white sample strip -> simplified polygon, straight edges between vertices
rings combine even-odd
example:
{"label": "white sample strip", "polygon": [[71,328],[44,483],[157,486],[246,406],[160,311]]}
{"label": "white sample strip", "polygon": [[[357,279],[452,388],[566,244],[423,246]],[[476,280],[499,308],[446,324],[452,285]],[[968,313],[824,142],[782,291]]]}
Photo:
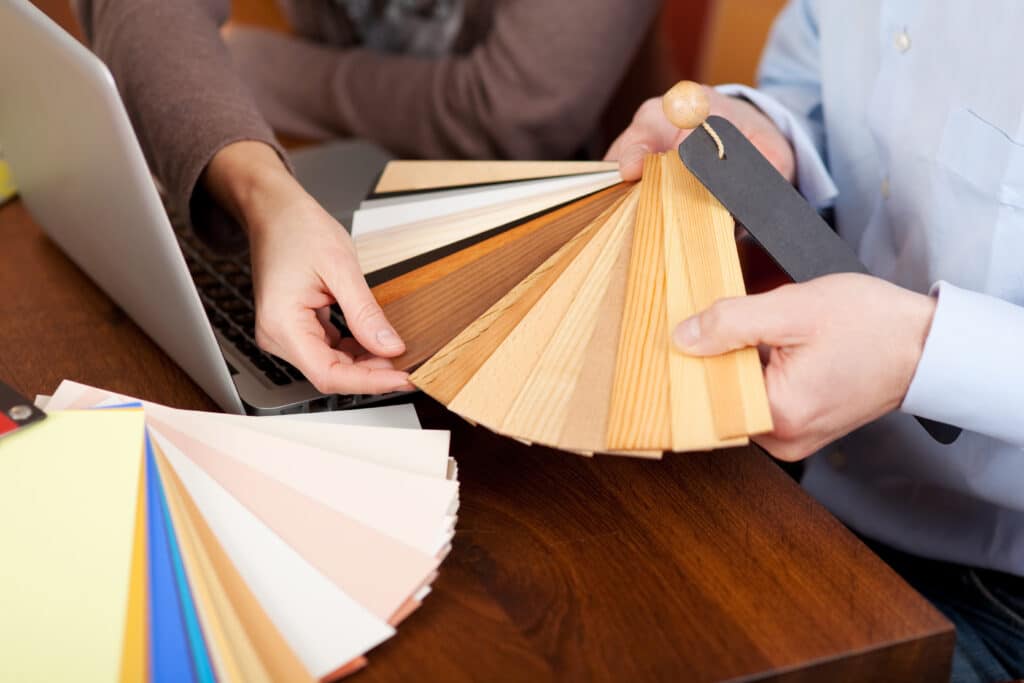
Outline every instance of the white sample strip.
{"label": "white sample strip", "polygon": [[284,484],[291,487],[353,519],[426,552],[435,552],[438,530],[454,512],[457,506],[457,483],[443,479],[421,476],[380,466],[353,458],[340,457],[335,453],[235,426],[222,420],[184,418],[167,409],[159,410],[146,408],[157,426],[163,420],[173,428]]}
{"label": "white sample strip", "polygon": [[157,432],[154,437],[213,532],[246,583],[283,636],[309,671],[318,677],[323,677],[363,654],[393,635],[394,629],[354,601],[309,564],[168,440]]}
{"label": "white sample strip", "polygon": [[449,215],[428,219],[358,235],[353,238],[361,268],[364,273],[370,273],[459,241],[549,210],[614,185],[619,181],[615,178],[545,193],[524,199],[502,203]]}
{"label": "white sample strip", "polygon": [[184,421],[228,424],[324,450],[377,465],[428,477],[446,478],[449,462],[450,433],[445,430],[416,430],[340,425],[246,416],[178,410],[152,404],[145,404],[148,413],[179,425]]}
{"label": "white sample strip", "polygon": [[325,411],[268,416],[264,416],[262,419],[295,421],[305,423],[325,423],[341,425],[394,428],[399,429],[423,429],[413,404],[394,405],[356,409]]}
{"label": "white sample strip", "polygon": [[588,186],[596,183],[607,182],[610,186],[621,179],[617,171],[588,174],[502,184],[491,188],[475,192],[457,194],[447,191],[418,195],[418,200],[395,205],[378,206],[357,210],[353,216],[351,234],[356,237],[372,232],[411,223],[533,197],[553,192]]}

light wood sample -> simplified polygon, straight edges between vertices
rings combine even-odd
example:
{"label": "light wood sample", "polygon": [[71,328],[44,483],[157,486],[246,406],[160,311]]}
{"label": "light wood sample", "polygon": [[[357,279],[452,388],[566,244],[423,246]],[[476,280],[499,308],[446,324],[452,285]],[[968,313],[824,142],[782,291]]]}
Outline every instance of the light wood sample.
{"label": "light wood sample", "polygon": [[[612,271],[622,252],[636,219],[637,191],[635,187],[611,216],[599,228],[604,239],[594,238],[593,249],[598,253],[578,292],[574,295],[521,390],[502,422],[501,432],[536,443],[552,446],[571,447],[560,439],[571,406],[570,401],[588,359],[585,353],[598,321],[597,317],[611,279]],[[550,302],[545,302],[546,307],[557,308]],[[577,259],[585,259],[582,253]]]}
{"label": "light wood sample", "polygon": [[611,235],[599,227],[579,254],[508,335],[448,405],[449,409],[478,423],[500,432],[505,418],[535,365],[573,301],[578,295],[586,279]]}
{"label": "light wood sample", "polygon": [[659,201],[661,169],[657,156],[649,156],[645,161],[637,221],[633,240],[628,283],[621,332],[617,350],[616,373],[612,394],[608,428],[608,447],[615,450],[661,450],[671,443],[670,412],[668,377],[668,337],[665,289],[666,285],[662,215]]}
{"label": "light wood sample", "polygon": [[547,161],[459,161],[402,160],[388,162],[375,188],[375,193],[405,192],[471,185],[475,185],[608,171],[615,171],[619,168],[616,162],[585,161],[577,162]]}
{"label": "light wood sample", "polygon": [[497,347],[559,277],[594,235],[597,226],[622,203],[620,198],[590,225],[586,227],[513,288],[414,373],[411,380],[421,389],[440,402],[448,404],[491,355]]}

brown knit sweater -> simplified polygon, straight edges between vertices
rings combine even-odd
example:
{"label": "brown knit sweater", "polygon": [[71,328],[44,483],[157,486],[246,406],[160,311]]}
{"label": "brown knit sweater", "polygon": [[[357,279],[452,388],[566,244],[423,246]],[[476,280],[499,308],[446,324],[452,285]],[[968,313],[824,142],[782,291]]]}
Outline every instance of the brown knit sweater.
{"label": "brown knit sweater", "polygon": [[[73,0],[90,43],[112,70],[148,160],[178,209],[188,206],[203,168],[220,148],[231,142],[249,138],[277,145],[259,106],[264,98],[292,104],[296,132],[372,139],[402,157],[560,159],[580,148],[594,127],[647,32],[660,0],[467,0],[447,54],[432,56],[387,52],[358,45],[359,29],[339,0],[280,0],[299,38],[249,37],[233,60],[218,31],[229,15],[230,0]],[[258,93],[239,76],[247,69],[260,75]],[[252,65],[253,54],[266,63]]]}

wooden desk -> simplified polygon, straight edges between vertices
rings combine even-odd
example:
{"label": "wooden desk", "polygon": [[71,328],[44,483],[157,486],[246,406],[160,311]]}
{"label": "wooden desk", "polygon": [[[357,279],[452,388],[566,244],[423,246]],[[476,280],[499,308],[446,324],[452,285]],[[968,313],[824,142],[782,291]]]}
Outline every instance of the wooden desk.
{"label": "wooden desk", "polygon": [[[425,605],[401,626],[396,637],[370,654],[370,665],[355,681],[442,680],[446,681],[657,680],[690,681],[946,681],[954,636],[950,625],[773,463],[754,449],[667,457],[662,463],[609,457],[590,459],[524,446],[468,425],[422,396],[415,403],[426,426],[453,430],[452,452],[459,462],[462,500],[454,546]],[[42,234],[19,201],[0,210],[0,376],[28,395],[51,392],[64,377],[180,407],[213,410],[212,402]]]}

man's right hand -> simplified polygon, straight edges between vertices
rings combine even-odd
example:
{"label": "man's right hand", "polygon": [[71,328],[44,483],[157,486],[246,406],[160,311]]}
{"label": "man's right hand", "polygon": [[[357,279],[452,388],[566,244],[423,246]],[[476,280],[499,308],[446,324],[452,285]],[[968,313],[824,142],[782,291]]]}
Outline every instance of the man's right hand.
{"label": "man's right hand", "polygon": [[[666,118],[660,97],[648,100],[638,109],[631,124],[613,143],[606,154],[606,159],[619,161],[622,177],[626,180],[637,180],[642,175],[643,161],[647,154],[666,151],[677,147],[692,131],[678,129]],[[792,183],[795,173],[795,160],[791,145],[770,119],[747,101],[725,95],[712,88],[704,86],[710,105],[710,113],[724,118],[733,123],[776,168],[784,176]]]}
{"label": "man's right hand", "polygon": [[[261,348],[297,366],[321,393],[379,393],[411,389],[407,373],[394,369],[391,360],[406,349],[374,298],[362,274],[351,239],[345,229],[299,186],[272,148],[260,142],[245,141],[230,144],[217,153],[207,168],[203,179],[212,195],[243,224],[249,235],[256,314],[256,340]],[[330,321],[329,306],[337,301],[355,339],[344,339]]]}

